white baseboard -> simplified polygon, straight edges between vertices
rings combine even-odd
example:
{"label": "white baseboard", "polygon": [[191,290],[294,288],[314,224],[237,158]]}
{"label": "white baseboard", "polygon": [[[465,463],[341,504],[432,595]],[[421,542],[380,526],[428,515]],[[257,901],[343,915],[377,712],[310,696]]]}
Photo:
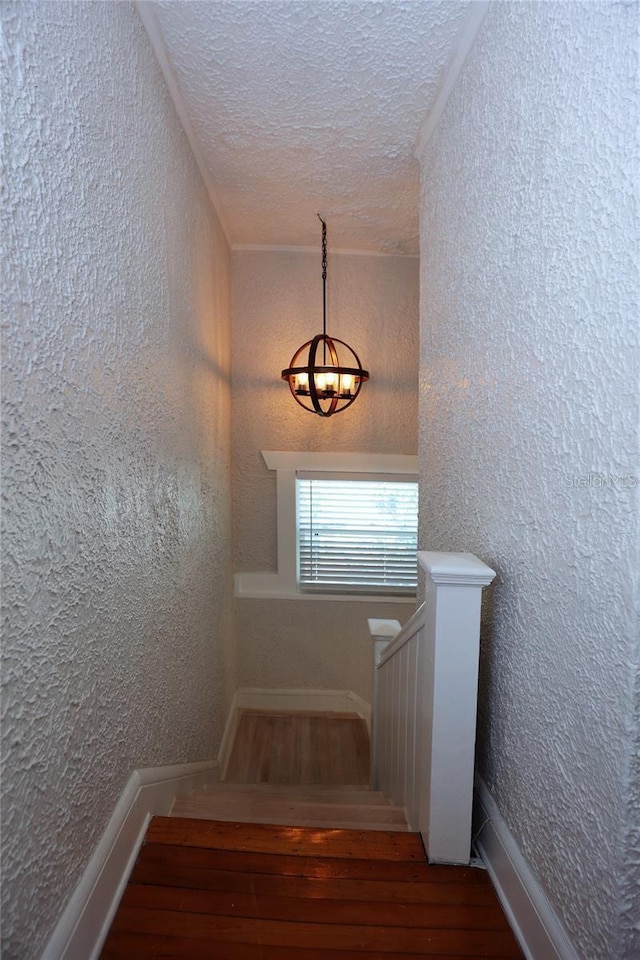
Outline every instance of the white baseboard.
{"label": "white baseboard", "polygon": [[117,804],[102,837],[54,931],[40,960],[96,960],[99,954],[125,887],[151,816],[168,814],[176,796],[203,786],[217,775],[217,762],[211,761],[137,770],[132,773]]}
{"label": "white baseboard", "polygon": [[225,779],[228,765],[238,725],[240,715],[238,705],[238,690],[236,690],[233,696],[231,704],[219,750],[217,761],[221,782]]}
{"label": "white baseboard", "polygon": [[371,705],[353,691],[343,690],[241,688],[239,688],[236,693],[236,704],[238,709],[271,710],[321,712],[351,712],[363,718],[370,725]]}
{"label": "white baseboard", "polygon": [[555,912],[539,882],[529,867],[486,785],[480,777],[475,778],[477,829],[476,849],[486,866],[511,926],[518,939],[527,960],[581,960],[561,921]]}
{"label": "white baseboard", "polygon": [[231,750],[237,729],[240,712],[244,710],[326,712],[353,713],[365,720],[370,735],[371,731],[371,705],[353,691],[342,690],[238,688],[234,694],[218,756],[218,764],[221,780],[225,777]]}

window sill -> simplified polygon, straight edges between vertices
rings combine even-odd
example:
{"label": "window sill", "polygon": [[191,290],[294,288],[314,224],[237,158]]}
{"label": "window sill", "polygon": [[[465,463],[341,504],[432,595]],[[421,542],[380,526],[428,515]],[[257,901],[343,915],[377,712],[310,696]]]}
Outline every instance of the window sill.
{"label": "window sill", "polygon": [[[277,574],[235,574],[234,579],[234,596],[239,599],[264,599],[281,600],[367,602],[371,604],[376,603],[407,604],[416,605],[416,596],[399,595],[357,594],[341,593],[333,594],[317,592],[302,593],[289,585],[281,581]],[[273,578],[273,583],[264,583],[265,578]],[[259,584],[255,582],[258,577],[264,582]]]}

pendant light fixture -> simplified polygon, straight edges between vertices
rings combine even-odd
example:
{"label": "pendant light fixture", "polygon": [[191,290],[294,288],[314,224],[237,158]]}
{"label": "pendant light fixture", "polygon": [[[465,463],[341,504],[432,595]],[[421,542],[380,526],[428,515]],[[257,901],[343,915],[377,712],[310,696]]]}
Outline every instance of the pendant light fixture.
{"label": "pendant light fixture", "polygon": [[318,213],[322,228],[323,331],[302,345],[295,353],[288,368],[282,371],[281,377],[288,382],[293,397],[305,409],[324,417],[329,417],[351,405],[359,394],[362,384],[370,379],[368,371],[364,370],[355,351],[343,341],[328,336],[326,328],[327,232],[326,223]]}

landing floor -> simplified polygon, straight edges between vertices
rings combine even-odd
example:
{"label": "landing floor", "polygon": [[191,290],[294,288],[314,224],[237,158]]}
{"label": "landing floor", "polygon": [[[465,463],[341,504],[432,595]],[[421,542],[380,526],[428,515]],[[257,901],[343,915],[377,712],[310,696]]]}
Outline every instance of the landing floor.
{"label": "landing floor", "polygon": [[369,737],[365,721],[355,714],[323,713],[285,713],[242,711],[230,758],[225,779],[234,783],[353,785],[369,785]]}

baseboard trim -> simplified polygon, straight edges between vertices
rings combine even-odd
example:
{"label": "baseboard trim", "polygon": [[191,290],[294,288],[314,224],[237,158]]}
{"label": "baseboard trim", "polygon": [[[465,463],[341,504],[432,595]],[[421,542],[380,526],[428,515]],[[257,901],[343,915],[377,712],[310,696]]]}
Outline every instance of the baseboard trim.
{"label": "baseboard trim", "polygon": [[352,691],[344,690],[294,689],[240,688],[236,692],[236,709],[245,709],[322,712],[352,712],[363,718],[370,726],[371,705]]}
{"label": "baseboard trim", "polygon": [[527,960],[581,960],[566,930],[521,852],[484,781],[476,775],[475,783],[477,828],[476,849],[486,866],[511,926],[518,939]]}
{"label": "baseboard trim", "polygon": [[233,745],[238,726],[240,712],[238,705],[238,690],[236,690],[233,696],[219,750],[217,761],[221,782],[225,779]]}
{"label": "baseboard trim", "polygon": [[180,765],[136,770],[131,774],[106,828],[43,953],[41,960],[76,960],[80,957],[94,960],[98,957],[138,852],[151,816],[168,814],[176,796],[203,786],[218,773],[216,760]]}

